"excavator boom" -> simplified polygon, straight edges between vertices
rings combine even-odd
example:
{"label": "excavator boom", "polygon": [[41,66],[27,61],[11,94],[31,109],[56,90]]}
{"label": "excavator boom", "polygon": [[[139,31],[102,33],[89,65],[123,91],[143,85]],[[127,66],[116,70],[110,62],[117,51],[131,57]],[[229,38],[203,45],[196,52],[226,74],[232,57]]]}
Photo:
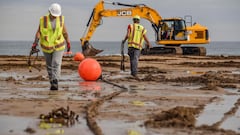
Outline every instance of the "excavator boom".
{"label": "excavator boom", "polygon": [[[172,46],[179,46],[182,44],[205,44],[209,42],[209,40],[205,38],[205,34],[207,31],[208,33],[207,28],[203,27],[200,26],[202,25],[198,25],[198,30],[196,35],[194,27],[186,27],[185,21],[183,19],[179,18],[162,19],[162,18],[159,13],[155,10],[143,4],[137,4],[133,5],[116,2],[109,2],[102,0],[100,0],[96,5],[94,8],[87,24],[87,27],[82,38],[80,39],[81,41],[83,53],[86,56],[94,56],[99,53],[103,51],[104,50],[99,50],[94,48],[89,42],[96,29],[101,23],[102,18],[105,17],[132,17],[136,15],[137,15],[147,20],[151,23],[154,30],[156,34],[156,43],[158,44]],[[106,9],[104,8],[104,4],[109,4],[117,6],[123,6],[126,8],[112,9]],[[165,30],[164,30],[163,25],[164,23],[172,26]],[[204,38],[194,38],[200,34],[200,36],[204,36]],[[168,37],[164,32],[165,31],[168,33]],[[188,30],[192,32],[188,34]]]}

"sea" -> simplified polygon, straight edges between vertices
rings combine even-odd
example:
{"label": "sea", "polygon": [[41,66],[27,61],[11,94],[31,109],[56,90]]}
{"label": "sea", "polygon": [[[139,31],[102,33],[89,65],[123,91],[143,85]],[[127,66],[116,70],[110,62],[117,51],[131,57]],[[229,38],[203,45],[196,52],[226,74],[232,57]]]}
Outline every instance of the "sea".
{"label": "sea", "polygon": [[[197,46],[202,46],[206,48],[208,57],[209,56],[240,56],[240,41],[233,42],[225,41],[213,41],[208,44],[203,45],[199,45]],[[28,56],[31,48],[32,42],[33,41],[0,41],[0,56],[6,55],[13,56],[17,56],[21,55]],[[105,50],[97,55],[100,56],[119,55],[120,55],[121,45],[121,41],[92,41],[94,42],[90,42],[90,43],[94,48],[103,50]],[[73,55],[77,52],[82,52],[82,48],[80,42],[81,41],[72,41],[71,44],[71,50]],[[154,43],[156,42],[152,42],[152,46],[161,46]],[[125,47],[125,53],[127,53],[127,47]],[[43,55],[42,52],[38,55]],[[194,46],[196,45],[191,45]]]}

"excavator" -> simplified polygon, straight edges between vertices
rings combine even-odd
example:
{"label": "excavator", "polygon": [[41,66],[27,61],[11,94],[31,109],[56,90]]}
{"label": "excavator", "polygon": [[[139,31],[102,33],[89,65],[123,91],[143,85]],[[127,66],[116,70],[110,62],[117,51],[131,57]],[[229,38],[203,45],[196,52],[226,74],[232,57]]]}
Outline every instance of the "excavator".
{"label": "excavator", "polygon": [[[208,44],[210,41],[209,35],[208,28],[197,23],[192,24],[192,17],[189,15],[184,17],[184,19],[179,17],[173,18],[167,18],[163,19],[158,13],[157,11],[148,6],[144,4],[128,4],[117,2],[112,2],[100,0],[94,8],[88,21],[86,29],[82,38],[80,39],[82,47],[82,51],[85,56],[94,56],[103,51],[98,49],[94,48],[89,42],[96,29],[101,23],[102,17],[132,17],[136,15],[149,21],[151,24],[155,33],[155,41],[157,45],[162,45],[156,47],[148,48],[144,48],[141,53],[144,55],[156,55],[163,54],[184,55],[189,55],[206,56],[206,47],[197,47],[192,45],[204,44]],[[127,8],[111,9],[105,9],[103,4],[110,4],[116,6],[126,7]]]}

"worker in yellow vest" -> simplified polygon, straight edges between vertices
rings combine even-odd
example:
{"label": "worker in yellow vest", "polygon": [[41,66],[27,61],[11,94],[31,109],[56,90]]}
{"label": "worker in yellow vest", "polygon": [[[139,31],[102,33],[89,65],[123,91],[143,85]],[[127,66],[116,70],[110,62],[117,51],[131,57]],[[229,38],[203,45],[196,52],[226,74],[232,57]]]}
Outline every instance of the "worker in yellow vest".
{"label": "worker in yellow vest", "polygon": [[68,36],[67,30],[64,23],[64,16],[61,15],[61,7],[58,3],[53,3],[49,8],[49,14],[45,15],[40,18],[40,23],[37,31],[35,35],[35,40],[32,46],[32,49],[36,49],[36,47],[40,39],[40,46],[45,58],[48,75],[50,82],[51,85],[50,90],[58,90],[58,82],[60,77],[62,60],[63,55],[65,48],[65,40],[67,44],[67,51],[69,52],[71,47],[70,42],[70,40]]}
{"label": "worker in yellow vest", "polygon": [[146,30],[143,26],[139,24],[140,22],[140,16],[137,15],[133,17],[133,24],[128,25],[127,33],[125,37],[122,42],[123,45],[128,39],[128,54],[130,58],[130,61],[131,75],[139,79],[137,75],[138,69],[137,71],[138,65],[138,63],[141,51],[143,47],[143,42],[145,41],[149,49],[151,46],[151,45],[146,35]]}

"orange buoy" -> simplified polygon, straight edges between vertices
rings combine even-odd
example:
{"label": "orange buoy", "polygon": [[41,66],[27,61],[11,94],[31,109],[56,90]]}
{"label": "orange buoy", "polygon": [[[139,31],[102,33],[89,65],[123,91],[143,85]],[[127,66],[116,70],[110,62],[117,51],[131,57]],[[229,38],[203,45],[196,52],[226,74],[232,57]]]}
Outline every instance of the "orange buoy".
{"label": "orange buoy", "polygon": [[78,70],[79,76],[86,81],[96,81],[101,76],[102,70],[100,65],[95,59],[89,58],[84,59],[80,64],[79,63]]}
{"label": "orange buoy", "polygon": [[81,61],[85,58],[83,54],[81,52],[77,52],[74,57],[74,61]]}

